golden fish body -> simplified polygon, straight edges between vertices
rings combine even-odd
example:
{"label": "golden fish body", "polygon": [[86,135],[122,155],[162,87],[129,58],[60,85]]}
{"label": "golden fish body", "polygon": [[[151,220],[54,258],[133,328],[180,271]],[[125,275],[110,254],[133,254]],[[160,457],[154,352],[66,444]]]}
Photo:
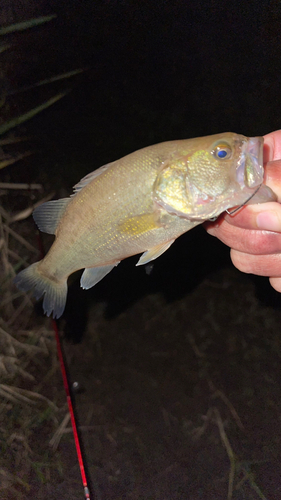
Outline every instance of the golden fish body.
{"label": "golden fish body", "polygon": [[69,198],[46,203],[34,210],[34,218],[40,230],[57,235],[56,239],[45,258],[22,271],[14,280],[21,290],[32,289],[36,298],[44,297],[43,306],[46,313],[58,317],[62,314],[66,301],[68,276],[78,269],[85,269],[81,279],[81,286],[86,289],[95,285],[123,259],[129,256],[144,252],[137,265],[145,264],[161,255],[178,236],[206,220],[217,216],[230,207],[243,204],[251,197],[253,203],[268,201],[276,198],[267,186],[258,187],[263,183],[262,138],[245,138],[239,134],[226,133],[200,138],[167,142],[145,148],[128,155],[95,171],[84,178],[74,188],[74,194]]}

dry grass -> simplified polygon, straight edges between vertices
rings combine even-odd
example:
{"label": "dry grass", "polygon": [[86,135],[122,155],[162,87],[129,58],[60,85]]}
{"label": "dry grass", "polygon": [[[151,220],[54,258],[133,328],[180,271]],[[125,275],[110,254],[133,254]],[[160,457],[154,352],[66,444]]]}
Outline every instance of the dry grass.
{"label": "dry grass", "polygon": [[[0,498],[23,498],[31,489],[31,482],[38,479],[40,483],[48,479],[52,467],[59,468],[49,458],[48,442],[57,429],[65,413],[65,403],[63,389],[52,388],[52,381],[59,375],[54,334],[47,319],[35,316],[30,295],[18,291],[13,284],[13,278],[22,267],[26,267],[40,257],[35,239],[30,238],[30,232],[25,223],[25,219],[30,216],[37,203],[29,201],[36,198],[40,204],[53,198],[54,192],[43,198],[43,188],[41,184],[33,183],[12,183],[9,175],[0,184],[0,436],[1,452],[0,475]],[[30,54],[18,51],[25,32],[33,28],[34,40],[36,40],[36,27],[48,23],[55,19],[57,15],[29,18],[27,4],[24,13],[13,8],[12,16],[9,8],[0,13],[0,52],[1,56],[0,69],[1,83],[8,83],[0,88],[0,106],[1,110],[0,129],[0,172],[4,174],[16,164],[34,153],[34,145],[31,138],[14,132],[18,127],[58,101],[67,94],[70,90],[47,91],[46,98],[42,93],[34,97],[29,93],[36,88],[52,85],[56,82],[67,81],[84,70],[76,69],[58,74],[36,81],[37,68],[30,63],[25,65],[30,72],[30,85],[13,87],[8,81],[8,76],[18,82],[18,67],[30,60]],[[24,206],[27,198],[29,204],[23,211],[18,208]],[[18,94],[23,94],[28,97],[18,99]],[[42,460],[42,446],[44,451]]]}
{"label": "dry grass", "polygon": [[[49,435],[55,432],[65,412],[64,402],[55,401],[52,392],[48,386],[51,379],[58,371],[54,334],[47,319],[35,318],[33,310],[33,303],[28,295],[17,291],[12,281],[17,269],[39,257],[37,249],[14,229],[15,221],[22,220],[31,213],[33,206],[23,212],[12,215],[1,207],[0,220],[0,245],[1,249],[0,266],[0,292],[1,296],[0,313],[0,435],[2,454],[0,469],[0,498],[12,497],[21,498],[30,491],[35,476],[42,483],[49,477],[47,460],[39,468],[38,464],[43,459],[38,453],[38,430],[47,426]],[[44,454],[48,451],[48,436],[45,442],[42,434]],[[20,255],[24,253],[24,260]]]}
{"label": "dry grass", "polygon": [[[217,406],[210,406],[206,415],[202,415],[203,424],[198,427],[191,427],[190,431],[191,437],[195,440],[201,439],[206,432],[214,432],[210,427],[215,426],[218,430],[221,443],[227,454],[229,461],[229,469],[227,495],[226,500],[232,500],[235,491],[238,492],[242,489],[245,482],[249,484],[251,489],[256,493],[257,497],[262,500],[268,500],[258,486],[254,476],[237,456],[232,447],[230,439],[227,434],[226,428],[227,428],[230,420],[223,421],[220,410]],[[211,394],[211,400],[219,400],[224,404],[233,420],[241,432],[245,433],[245,428],[236,410],[223,391],[217,389],[207,374],[206,378]],[[188,339],[193,350],[196,356],[200,361],[204,360],[205,353],[201,351],[196,344],[192,335],[187,335]]]}

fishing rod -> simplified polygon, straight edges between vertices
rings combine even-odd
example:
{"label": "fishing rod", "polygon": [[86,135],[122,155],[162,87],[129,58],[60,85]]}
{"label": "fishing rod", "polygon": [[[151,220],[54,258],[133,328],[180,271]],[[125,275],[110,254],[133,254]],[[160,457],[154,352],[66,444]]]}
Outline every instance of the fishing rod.
{"label": "fishing rod", "polygon": [[69,410],[71,420],[72,428],[78,460],[82,482],[84,490],[84,496],[86,500],[90,500],[90,493],[84,465],[83,457],[81,449],[80,441],[78,433],[77,426],[74,409],[72,402],[71,394],[65,365],[64,357],[61,345],[59,333],[57,323],[55,319],[52,319],[52,324],[55,334],[56,341],[57,347],[58,358],[60,363],[61,372]]}
{"label": "fishing rod", "polygon": [[[58,356],[63,382],[65,392],[70,416],[76,451],[78,460],[83,487],[85,500],[91,500],[89,485],[87,478],[79,436],[77,426],[77,421],[72,401],[71,393],[68,379],[63,351],[60,339],[58,327],[56,319],[52,319],[52,325],[55,335]],[[38,245],[40,254],[43,259],[45,255],[45,253],[41,233],[37,230]]]}

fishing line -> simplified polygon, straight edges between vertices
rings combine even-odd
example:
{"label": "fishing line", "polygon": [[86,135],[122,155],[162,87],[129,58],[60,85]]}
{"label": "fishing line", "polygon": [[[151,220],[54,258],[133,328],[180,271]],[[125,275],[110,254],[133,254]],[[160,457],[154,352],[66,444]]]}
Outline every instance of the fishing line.
{"label": "fishing line", "polygon": [[[57,346],[57,350],[65,392],[69,411],[71,420],[72,428],[76,450],[80,471],[84,492],[84,497],[86,500],[90,500],[90,492],[87,479],[84,463],[81,447],[79,436],[77,428],[77,424],[73,405],[71,395],[67,374],[64,357],[59,334],[57,323],[55,319],[52,319],[52,326],[55,333],[55,337]],[[38,245],[41,256],[43,258],[45,254],[42,239],[41,234],[38,230]]]}
{"label": "fishing line", "polygon": [[[259,190],[261,188],[262,184],[260,184],[251,196],[242,204],[234,209],[230,211],[227,208],[225,211],[227,214],[232,215],[237,212],[245,206],[256,194]],[[219,216],[216,216],[209,219],[208,220],[212,222],[216,221],[218,217]]]}
{"label": "fishing line", "polygon": [[236,208],[230,211],[228,209],[226,210],[227,214],[232,215],[238,211],[246,205],[255,195],[259,190],[261,188],[262,184],[260,184],[251,196],[242,204]]}

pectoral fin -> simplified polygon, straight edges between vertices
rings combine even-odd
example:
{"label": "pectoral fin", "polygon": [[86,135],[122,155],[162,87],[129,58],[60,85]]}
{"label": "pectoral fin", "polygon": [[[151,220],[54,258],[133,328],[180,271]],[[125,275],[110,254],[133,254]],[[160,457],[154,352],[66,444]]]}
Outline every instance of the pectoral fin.
{"label": "pectoral fin", "polygon": [[81,276],[80,285],[83,289],[88,289],[94,286],[95,285],[105,277],[114,267],[118,265],[120,261],[114,264],[101,267],[86,268]]}
{"label": "pectoral fin", "polygon": [[128,235],[137,236],[146,232],[150,231],[154,229],[158,229],[161,225],[157,220],[157,215],[154,213],[150,213],[148,214],[143,214],[132,217],[127,218],[120,223],[118,228],[120,232]]}
{"label": "pectoral fin", "polygon": [[164,253],[172,244],[175,240],[171,240],[163,244],[158,245],[148,250],[143,254],[142,255],[136,265],[137,266],[146,264],[153,260],[154,260]]}

